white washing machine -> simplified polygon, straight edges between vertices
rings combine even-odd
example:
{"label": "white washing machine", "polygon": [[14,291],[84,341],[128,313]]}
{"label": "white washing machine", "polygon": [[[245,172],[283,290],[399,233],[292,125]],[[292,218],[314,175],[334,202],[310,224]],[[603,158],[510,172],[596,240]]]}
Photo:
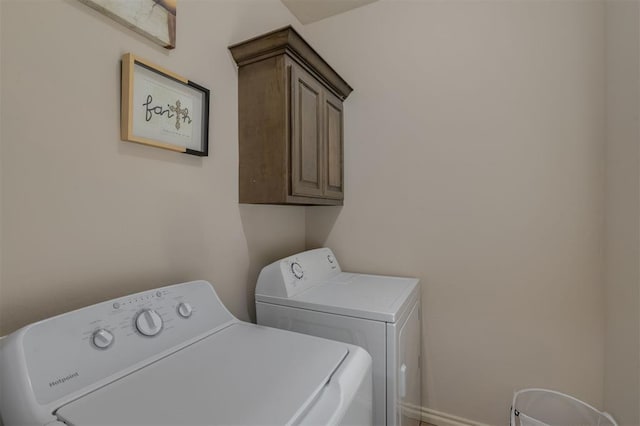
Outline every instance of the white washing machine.
{"label": "white washing machine", "polygon": [[367,350],[373,359],[374,425],[418,425],[421,394],[420,355],[421,351],[420,288],[418,279],[372,275],[342,272],[338,262],[330,249],[322,248],[304,252],[278,261],[263,268],[259,276],[256,289],[256,307],[258,324],[300,332],[360,346]]}
{"label": "white washing machine", "polygon": [[87,307],[24,327],[3,339],[0,348],[0,414],[5,426],[20,425],[280,425],[303,424],[314,425],[337,424],[361,425],[372,424],[371,357],[363,350],[355,346],[242,322],[233,317],[221,303],[210,284],[204,281],[195,281],[144,292]]}

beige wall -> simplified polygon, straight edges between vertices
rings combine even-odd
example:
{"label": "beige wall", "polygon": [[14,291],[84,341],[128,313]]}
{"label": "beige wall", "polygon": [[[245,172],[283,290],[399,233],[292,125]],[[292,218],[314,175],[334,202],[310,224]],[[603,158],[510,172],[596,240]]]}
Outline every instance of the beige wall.
{"label": "beige wall", "polygon": [[[2,246],[3,236],[3,204],[2,189],[3,183],[2,162],[3,164],[2,155],[2,118],[0,114],[0,301],[3,297],[3,291],[2,293],[3,285],[3,266]],[[0,62],[0,110],[1,112],[2,96],[2,87],[3,83],[2,74],[2,65]],[[0,4],[0,60],[1,58],[2,36],[2,8]],[[0,335],[5,334],[0,330]],[[0,323],[2,322],[0,312]]]}
{"label": "beige wall", "polygon": [[[132,292],[193,279],[211,280],[229,310],[244,320],[253,314],[253,292],[259,268],[272,260],[304,249],[305,211],[303,207],[243,206],[237,204],[237,70],[226,46],[291,22],[294,18],[279,0],[180,1],[177,22],[177,50],[167,51],[77,1],[1,1],[1,96],[2,266],[0,310],[0,335],[30,322],[91,303]],[[119,141],[119,59],[125,52],[133,52],[211,89],[210,157],[204,159]]]}
{"label": "beige wall", "polygon": [[[168,52],[75,1],[1,1],[0,6],[0,139],[0,335],[41,318],[126,293],[196,278],[211,280],[227,306],[242,319],[252,318],[254,280],[263,264],[301,249],[325,245],[333,247],[346,269],[421,277],[423,287],[424,325],[423,406],[491,424],[505,424],[512,391],[530,385],[564,390],[600,407],[603,402],[604,293],[600,277],[606,276],[607,332],[604,405],[625,424],[637,424],[637,383],[627,368],[638,368],[638,342],[626,339],[638,329],[637,259],[640,234],[637,187],[628,178],[638,178],[637,122],[618,114],[639,100],[625,95],[634,58],[631,45],[616,43],[629,26],[609,25],[607,40],[609,126],[607,130],[607,234],[603,236],[605,103],[604,11],[601,2],[456,1],[441,2],[386,0],[304,27],[307,38],[356,89],[346,104],[346,202],[343,208],[275,207],[237,205],[237,107],[235,66],[225,46],[296,20],[278,0],[180,1],[178,17],[178,49]],[[130,51],[182,74],[212,90],[210,158],[201,159],[119,141],[119,56]],[[608,4],[607,23],[619,12],[626,23],[640,21]],[[601,259],[606,242],[607,269]]]}
{"label": "beige wall", "polygon": [[605,286],[606,298],[605,408],[614,415],[621,425],[640,425],[640,272],[639,268],[640,250],[640,4],[636,1],[615,0],[606,2],[607,102],[606,204]]}
{"label": "beige wall", "polygon": [[597,1],[382,1],[305,27],[312,43],[356,89],[346,103],[345,180],[347,197],[343,208],[316,207],[307,209],[307,247],[332,246],[346,270],[416,276],[422,281],[424,315],[423,334],[423,406],[489,424],[505,424],[513,390],[536,385],[566,391],[599,407],[603,402],[603,255],[604,25],[603,4]]}

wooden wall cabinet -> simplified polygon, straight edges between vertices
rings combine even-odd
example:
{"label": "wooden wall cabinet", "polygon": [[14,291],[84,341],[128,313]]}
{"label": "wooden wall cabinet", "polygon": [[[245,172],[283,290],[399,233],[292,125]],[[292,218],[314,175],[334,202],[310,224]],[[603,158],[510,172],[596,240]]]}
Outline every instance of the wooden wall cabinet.
{"label": "wooden wall cabinet", "polygon": [[238,67],[239,149],[239,202],[244,203],[318,205],[342,205],[344,196],[343,165],[344,124],[343,103],[352,89],[302,38],[293,28],[289,26],[229,47]]}

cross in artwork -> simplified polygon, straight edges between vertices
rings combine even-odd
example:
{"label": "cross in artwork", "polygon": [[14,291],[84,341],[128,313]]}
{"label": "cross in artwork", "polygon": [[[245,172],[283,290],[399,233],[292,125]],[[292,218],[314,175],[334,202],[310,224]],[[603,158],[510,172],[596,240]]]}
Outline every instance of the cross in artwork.
{"label": "cross in artwork", "polygon": [[180,121],[182,118],[183,123],[188,121],[189,125],[192,121],[190,117],[188,108],[181,108],[181,102],[177,99],[175,106],[169,105],[169,108],[171,112],[175,113],[176,119],[175,127],[179,130],[181,125]]}

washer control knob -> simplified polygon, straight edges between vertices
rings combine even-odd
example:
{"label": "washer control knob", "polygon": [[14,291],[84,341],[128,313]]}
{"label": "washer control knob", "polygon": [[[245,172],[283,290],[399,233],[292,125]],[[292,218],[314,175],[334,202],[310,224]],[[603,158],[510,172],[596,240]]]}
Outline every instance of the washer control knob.
{"label": "washer control knob", "polygon": [[112,344],[114,340],[113,334],[109,331],[105,329],[100,329],[93,333],[92,337],[92,341],[95,346],[100,349],[105,349],[109,348]]}
{"label": "washer control knob", "polygon": [[192,307],[189,303],[185,302],[182,302],[178,305],[177,310],[178,314],[183,318],[189,318],[192,314]]}
{"label": "washer control knob", "polygon": [[328,253],[327,258],[328,262],[331,264],[333,264],[335,261],[335,259],[333,255],[329,254]]}
{"label": "washer control knob", "polygon": [[144,310],[137,315],[135,322],[137,330],[142,334],[149,337],[157,335],[161,331],[163,324],[162,318],[160,316],[157,312],[151,309],[146,309],[148,310]]}
{"label": "washer control knob", "polygon": [[291,264],[291,270],[296,279],[302,279],[304,275],[304,272],[300,264],[296,262],[295,262]]}

